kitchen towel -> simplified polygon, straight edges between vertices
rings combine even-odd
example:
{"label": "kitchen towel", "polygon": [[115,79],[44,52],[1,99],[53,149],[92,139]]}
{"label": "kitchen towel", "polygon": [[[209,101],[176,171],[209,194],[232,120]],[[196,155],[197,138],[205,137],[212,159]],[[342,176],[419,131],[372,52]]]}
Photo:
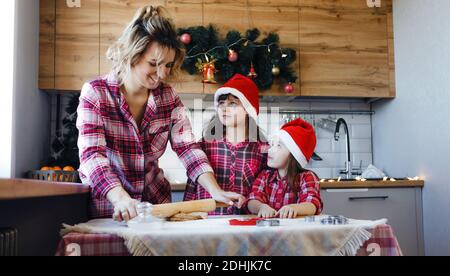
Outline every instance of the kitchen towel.
{"label": "kitchen towel", "polygon": [[107,234],[115,234],[124,239],[126,246],[132,255],[139,256],[352,256],[356,254],[358,249],[372,236],[368,230],[387,223],[386,219],[374,221],[350,220],[348,225],[322,225],[319,221],[327,216],[317,216],[314,222],[308,222],[304,219],[280,220],[281,224],[279,227],[238,227],[229,225],[229,220],[235,218],[239,219],[243,217],[219,217],[196,221],[155,223],[136,227],[129,227],[125,224],[116,222],[110,219],[94,220],[73,226],[65,225],[61,233],[63,235],[70,232]]}

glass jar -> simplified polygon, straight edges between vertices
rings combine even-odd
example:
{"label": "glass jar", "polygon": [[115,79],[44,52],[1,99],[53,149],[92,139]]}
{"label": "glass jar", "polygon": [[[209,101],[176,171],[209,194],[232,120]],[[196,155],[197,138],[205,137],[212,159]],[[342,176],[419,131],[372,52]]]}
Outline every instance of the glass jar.
{"label": "glass jar", "polygon": [[155,221],[153,220],[155,219],[152,215],[153,205],[147,202],[141,202],[136,206],[138,217],[138,221],[142,223]]}

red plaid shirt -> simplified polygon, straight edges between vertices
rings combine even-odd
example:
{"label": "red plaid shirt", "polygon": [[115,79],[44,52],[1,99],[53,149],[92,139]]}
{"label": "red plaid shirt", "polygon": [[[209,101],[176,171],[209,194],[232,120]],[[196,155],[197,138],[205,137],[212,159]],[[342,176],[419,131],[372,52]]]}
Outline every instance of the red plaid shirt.
{"label": "red plaid shirt", "polygon": [[92,189],[91,204],[91,216],[96,217],[111,217],[113,212],[113,207],[106,198],[107,193],[115,187],[122,186],[132,198],[156,204],[171,202],[171,188],[158,166],[158,160],[163,154],[170,138],[172,147],[186,167],[189,177],[195,179],[207,172],[213,172],[206,156],[195,141],[189,120],[184,115],[183,105],[178,96],[170,86],[164,84],[151,92],[148,103],[141,126],[137,125],[130,112],[127,102],[120,91],[118,83],[114,76],[111,74],[84,85],[81,93],[78,114],[77,127],[79,131],[78,145],[80,152],[80,176],[83,183],[90,185]]}
{"label": "red plaid shirt", "polygon": [[[235,145],[223,140],[222,141],[200,142],[201,147],[208,157],[211,165],[215,173],[215,176],[220,187],[225,191],[229,191],[238,193],[246,197],[250,194],[252,185],[259,173],[267,167],[267,154],[268,144],[260,142],[243,142]],[[200,185],[190,178],[185,192],[184,199],[186,201],[212,198],[211,195]],[[230,215],[248,213],[245,209],[238,209],[234,207],[228,208],[219,208],[209,215]]]}
{"label": "red plaid shirt", "polygon": [[316,206],[317,210],[316,214],[318,215],[322,212],[323,204],[320,195],[320,183],[319,179],[315,173],[311,171],[302,172],[297,179],[295,184],[298,189],[297,195],[288,185],[287,177],[281,178],[277,170],[270,169],[262,172],[258,177],[253,185],[252,192],[248,198],[248,200],[257,200],[265,204],[267,204],[277,211],[281,209],[283,206],[293,204],[298,204],[306,202],[310,202]]}

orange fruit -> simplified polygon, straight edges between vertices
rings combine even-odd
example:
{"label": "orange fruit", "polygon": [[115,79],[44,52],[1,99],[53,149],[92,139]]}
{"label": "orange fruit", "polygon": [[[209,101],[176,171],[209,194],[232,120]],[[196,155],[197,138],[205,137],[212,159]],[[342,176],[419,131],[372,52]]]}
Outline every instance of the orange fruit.
{"label": "orange fruit", "polygon": [[42,171],[48,171],[52,169],[51,167],[45,166],[40,169]]}
{"label": "orange fruit", "polygon": [[62,171],[62,168],[60,166],[56,166],[52,168],[54,169],[52,170],[57,171]]}
{"label": "orange fruit", "polygon": [[76,170],[71,166],[67,166],[63,168],[63,172],[64,171],[72,172]]}

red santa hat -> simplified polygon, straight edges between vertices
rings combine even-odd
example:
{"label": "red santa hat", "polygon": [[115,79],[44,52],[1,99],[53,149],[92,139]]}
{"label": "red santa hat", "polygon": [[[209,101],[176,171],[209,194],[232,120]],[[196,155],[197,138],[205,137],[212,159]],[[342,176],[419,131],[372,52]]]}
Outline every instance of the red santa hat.
{"label": "red santa hat", "polygon": [[230,94],[238,98],[249,115],[251,117],[256,120],[259,113],[259,92],[258,88],[254,82],[250,79],[240,74],[235,74],[229,81],[216,91],[214,100],[216,109],[217,109],[219,103],[218,102],[220,96]]}
{"label": "red santa hat", "polygon": [[314,152],[317,142],[315,133],[314,129],[310,124],[305,121],[301,119],[297,119],[289,123],[288,123],[282,127],[279,133],[279,137],[280,139],[292,154],[302,167],[306,166],[310,160]]}

